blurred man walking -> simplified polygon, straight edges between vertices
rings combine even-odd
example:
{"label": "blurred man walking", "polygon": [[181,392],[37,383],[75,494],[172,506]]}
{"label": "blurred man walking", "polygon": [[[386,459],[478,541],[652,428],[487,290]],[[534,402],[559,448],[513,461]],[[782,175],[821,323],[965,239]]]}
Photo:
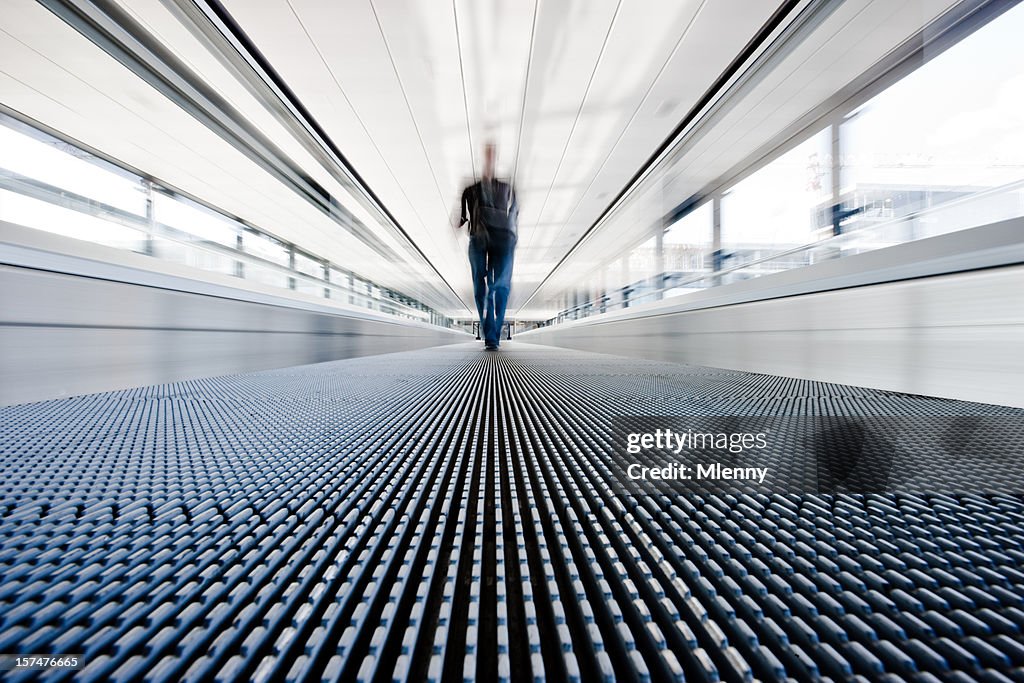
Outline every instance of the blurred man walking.
{"label": "blurred man walking", "polygon": [[469,256],[481,332],[488,350],[498,350],[510,289],[517,235],[518,206],[514,190],[510,184],[494,178],[496,147],[489,141],[484,148],[484,166],[482,179],[464,190],[461,202],[461,219],[460,226],[468,222],[470,235]]}

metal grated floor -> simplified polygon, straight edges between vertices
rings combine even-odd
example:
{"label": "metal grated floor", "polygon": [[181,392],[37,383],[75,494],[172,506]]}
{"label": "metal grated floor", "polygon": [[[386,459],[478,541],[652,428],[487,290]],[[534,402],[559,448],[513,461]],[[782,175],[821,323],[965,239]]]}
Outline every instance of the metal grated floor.
{"label": "metal grated floor", "polygon": [[[872,415],[1003,419],[1020,426],[1024,411],[732,371],[640,361],[512,343],[495,355],[468,344],[0,408],[0,653],[79,653],[85,665],[81,672],[45,673],[46,680],[110,681],[311,680],[802,680],[1022,681],[1024,674],[1024,495],[982,492],[767,495],[634,494],[608,481],[617,447],[608,426],[620,415]],[[31,680],[41,672],[7,672],[6,681]]]}

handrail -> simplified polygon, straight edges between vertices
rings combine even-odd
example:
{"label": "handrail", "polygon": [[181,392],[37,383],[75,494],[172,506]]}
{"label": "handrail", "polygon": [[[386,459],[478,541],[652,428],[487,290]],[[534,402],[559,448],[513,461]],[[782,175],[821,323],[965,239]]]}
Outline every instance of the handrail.
{"label": "handrail", "polygon": [[[382,297],[376,298],[329,280],[319,278],[251,253],[208,240],[156,220],[151,221],[144,216],[80,195],[0,167],[0,188],[25,196],[65,208],[140,232],[143,240],[153,237],[164,238],[186,247],[229,258],[260,268],[271,270],[287,276],[352,296],[363,305],[369,303],[391,307],[401,314],[419,319],[430,317],[430,312],[393,299]],[[369,285],[380,287],[366,279]]]}
{"label": "handrail", "polygon": [[[787,249],[731,266],[725,269],[713,270],[699,276],[673,283],[669,286],[653,287],[643,292],[642,296],[647,297],[710,279],[719,278],[765,263],[817,249],[822,249],[869,237],[874,233],[938,214],[1018,190],[1024,190],[1024,179],[984,190],[880,223]],[[577,313],[581,310],[601,303],[609,297],[609,291],[599,297],[563,310],[556,316],[555,320]],[[621,292],[664,277],[667,273],[663,272],[625,285],[611,292]]]}

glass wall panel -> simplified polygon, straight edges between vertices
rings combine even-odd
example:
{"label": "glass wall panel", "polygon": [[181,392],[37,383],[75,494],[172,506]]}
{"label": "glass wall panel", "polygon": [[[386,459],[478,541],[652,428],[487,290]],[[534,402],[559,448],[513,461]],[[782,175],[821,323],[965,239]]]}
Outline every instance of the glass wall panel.
{"label": "glass wall panel", "polygon": [[828,228],[820,218],[819,206],[831,198],[831,142],[830,129],[825,129],[790,150],[740,182],[723,195],[721,213],[721,236],[726,268],[775,253],[808,244],[831,233],[823,233],[822,228]]}
{"label": "glass wall panel", "polygon": [[350,280],[348,274],[336,268],[332,267],[329,272],[330,281],[332,286],[339,287],[346,289],[350,289]]}
{"label": "glass wall panel", "polygon": [[326,285],[325,283],[307,279],[303,277],[296,278],[296,291],[313,296],[323,297]]}
{"label": "glass wall panel", "polygon": [[[1024,39],[1024,3],[1016,5],[865,102],[852,105],[847,112],[837,112],[797,134],[796,144],[740,180],[720,196],[720,246],[714,248],[714,200],[709,200],[665,230],[660,256],[650,241],[603,265],[599,278],[605,282],[601,306],[580,307],[578,291],[566,290],[558,297],[565,307],[554,320],[612,310],[646,300],[653,284],[662,287],[666,297],[805,266],[919,239],[1024,216]],[[664,197],[666,210],[687,197]]]}
{"label": "glass wall panel", "polygon": [[295,268],[297,271],[318,279],[324,279],[324,267],[322,263],[303,254],[296,251],[295,256]]}
{"label": "glass wall panel", "polygon": [[146,198],[143,186],[140,181],[123,176],[76,156],[93,157],[68,145],[54,142],[46,142],[6,126],[0,126],[0,169],[4,170],[5,181],[11,179],[16,174],[137,215],[146,216]]}
{"label": "glass wall panel", "polygon": [[208,211],[192,205],[185,200],[167,195],[161,192],[154,192],[153,196],[155,221],[196,237],[233,248],[237,245],[237,233],[242,229],[240,225]]}
{"label": "glass wall panel", "polygon": [[666,229],[663,241],[663,253],[665,298],[687,293],[708,285],[705,281],[694,281],[711,271],[713,263],[713,206],[711,202],[706,203],[689,212]]}
{"label": "glass wall panel", "polygon": [[652,237],[629,252],[629,270],[630,282],[628,296],[631,305],[655,300],[660,289],[660,280],[657,276],[661,273],[660,261],[658,251],[658,241],[656,237]]}
{"label": "glass wall panel", "polygon": [[185,242],[163,238],[154,239],[153,253],[161,259],[169,261],[210,272],[215,272],[226,275],[234,275],[236,260],[228,254],[220,253]]}
{"label": "glass wall panel", "polygon": [[842,154],[841,190],[844,207],[851,214],[842,227],[845,233],[886,224],[882,244],[906,241],[985,224],[1024,214],[1024,40],[1024,5],[1018,5],[953,46],[848,115],[841,128]]}
{"label": "glass wall panel", "polygon": [[137,252],[145,252],[146,235],[140,230],[62,206],[7,190],[0,189],[0,220],[73,238]]}
{"label": "glass wall panel", "polygon": [[288,250],[285,246],[273,239],[250,231],[244,231],[242,243],[243,251],[268,261],[284,266],[288,266],[289,262]]}
{"label": "glass wall panel", "polygon": [[349,274],[334,268],[330,284],[325,281],[325,263],[314,254],[307,254],[227,215],[192,202],[155,182],[121,169],[110,170],[110,164],[40,131],[32,130],[6,115],[0,115],[0,220],[85,241],[131,251],[205,271],[234,276],[275,287],[390,312],[397,316],[436,321],[450,327],[452,321],[410,298],[361,279],[355,288]]}
{"label": "glass wall panel", "polygon": [[287,288],[289,279],[287,273],[271,268],[250,263],[245,263],[244,268],[244,273],[245,279],[271,286],[281,288]]}

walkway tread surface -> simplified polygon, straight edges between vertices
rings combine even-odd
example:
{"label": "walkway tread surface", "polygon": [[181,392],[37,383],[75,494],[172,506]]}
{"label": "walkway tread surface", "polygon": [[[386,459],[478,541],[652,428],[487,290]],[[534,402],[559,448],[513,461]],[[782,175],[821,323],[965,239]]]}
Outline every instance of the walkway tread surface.
{"label": "walkway tread surface", "polygon": [[[624,482],[623,417],[747,416],[810,420],[831,416],[899,418],[975,429],[993,419],[1020,428],[1023,411],[718,369],[625,359],[514,343],[495,354],[464,344],[0,408],[0,653],[81,654],[80,671],[44,673],[47,681],[374,680],[700,680],[1024,680],[1024,501],[1017,463],[1004,461],[1006,490],[987,490],[985,479],[958,484],[921,466],[913,479],[866,493],[842,490],[720,493]],[[6,681],[35,680],[42,672],[6,672]],[[915,462],[943,457],[929,445]]]}

